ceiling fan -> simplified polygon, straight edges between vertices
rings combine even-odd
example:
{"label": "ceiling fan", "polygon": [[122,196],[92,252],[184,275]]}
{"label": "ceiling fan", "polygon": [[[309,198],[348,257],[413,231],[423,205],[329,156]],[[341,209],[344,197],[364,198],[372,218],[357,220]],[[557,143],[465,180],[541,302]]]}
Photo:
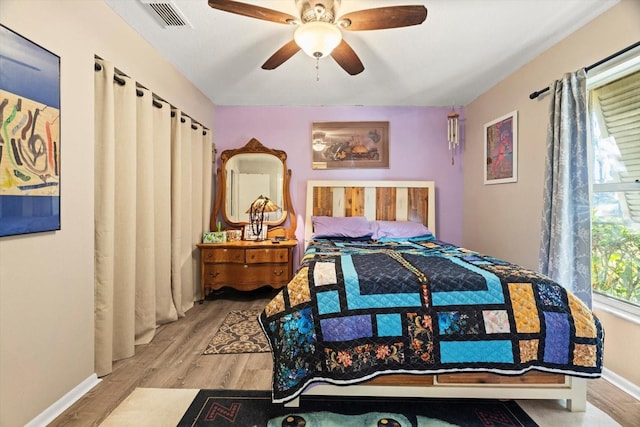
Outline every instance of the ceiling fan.
{"label": "ceiling fan", "polygon": [[427,8],[422,5],[389,6],[356,11],[337,17],[337,12],[342,0],[295,0],[300,16],[299,18],[292,15],[256,5],[229,0],[208,0],[209,7],[244,16],[287,25],[297,25],[293,39],[276,51],[261,67],[266,70],[272,70],[283,64],[301,49],[310,56],[319,59],[329,55],[350,75],[357,75],[363,71],[364,67],[358,56],[348,43],[343,39],[341,30],[356,31],[396,28],[422,24],[427,16]]}

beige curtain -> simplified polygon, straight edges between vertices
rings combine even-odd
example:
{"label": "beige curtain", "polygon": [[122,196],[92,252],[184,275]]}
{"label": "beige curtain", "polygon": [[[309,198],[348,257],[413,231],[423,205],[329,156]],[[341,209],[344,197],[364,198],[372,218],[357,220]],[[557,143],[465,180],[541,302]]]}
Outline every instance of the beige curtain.
{"label": "beige curtain", "polygon": [[171,280],[172,234],[171,229],[172,216],[171,196],[172,180],[170,172],[172,155],[171,138],[171,117],[170,106],[164,104],[162,108],[154,108],[154,129],[156,130],[155,147],[153,154],[154,158],[154,171],[163,171],[154,175],[154,210],[153,215],[155,223],[155,232],[156,310],[156,323],[161,324],[177,320],[178,314],[174,304]]}
{"label": "beige curtain", "polygon": [[199,261],[195,244],[201,240],[205,215],[208,219],[210,210],[204,209],[201,195],[211,191],[211,177],[205,175],[203,153],[208,152],[211,163],[211,134],[177,112],[172,118],[171,105],[156,100],[148,90],[136,87],[136,83],[126,76],[118,76],[124,85],[114,81],[114,67],[107,61],[100,61],[95,81],[96,140],[95,161],[95,354],[97,375],[102,376],[111,372],[112,361],[132,356],[135,352],[135,345],[146,344],[152,340],[158,325],[175,320],[184,315],[198,297],[199,279],[194,265]]}
{"label": "beige curtain", "polygon": [[203,232],[208,230],[211,210],[212,176],[212,148],[210,132],[182,117],[177,109],[171,123],[172,145],[172,210],[172,274],[174,303],[179,316],[183,316],[186,311],[193,306],[194,301],[200,299],[200,271],[199,252],[193,242],[201,241]]}

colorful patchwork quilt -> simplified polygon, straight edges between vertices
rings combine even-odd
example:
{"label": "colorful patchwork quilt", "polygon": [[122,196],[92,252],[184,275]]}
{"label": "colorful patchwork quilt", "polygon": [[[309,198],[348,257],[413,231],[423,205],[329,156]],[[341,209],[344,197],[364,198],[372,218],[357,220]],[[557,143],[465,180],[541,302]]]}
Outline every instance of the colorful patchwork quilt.
{"label": "colorful patchwork quilt", "polygon": [[532,369],[583,377],[599,377],[602,369],[603,345],[603,329],[598,319],[579,299],[548,277],[507,262],[434,239],[381,242],[342,240],[315,240],[308,248],[293,280],[271,300],[258,319],[270,343],[274,360],[273,397],[275,402],[285,402],[298,396],[305,386],[316,381],[344,384],[360,382],[385,373],[436,373],[482,371],[516,376]]}

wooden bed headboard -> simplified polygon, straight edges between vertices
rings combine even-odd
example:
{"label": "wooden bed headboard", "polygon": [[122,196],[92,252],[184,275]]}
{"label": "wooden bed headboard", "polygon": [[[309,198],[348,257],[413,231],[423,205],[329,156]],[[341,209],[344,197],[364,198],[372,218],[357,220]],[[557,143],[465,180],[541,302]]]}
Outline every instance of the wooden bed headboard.
{"label": "wooden bed headboard", "polygon": [[380,181],[310,180],[307,184],[305,224],[305,247],[313,232],[311,220],[311,216],[334,216],[338,217],[357,216],[365,216],[368,220],[412,221],[424,223],[435,236],[436,223],[435,202],[435,183],[431,181]]}

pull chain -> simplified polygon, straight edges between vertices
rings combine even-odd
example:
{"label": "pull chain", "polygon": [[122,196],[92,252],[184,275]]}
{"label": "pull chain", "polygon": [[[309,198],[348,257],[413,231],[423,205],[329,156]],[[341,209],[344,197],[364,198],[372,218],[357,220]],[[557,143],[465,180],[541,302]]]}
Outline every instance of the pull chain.
{"label": "pull chain", "polygon": [[316,56],[316,81],[319,81],[319,61],[320,57],[318,56]]}

